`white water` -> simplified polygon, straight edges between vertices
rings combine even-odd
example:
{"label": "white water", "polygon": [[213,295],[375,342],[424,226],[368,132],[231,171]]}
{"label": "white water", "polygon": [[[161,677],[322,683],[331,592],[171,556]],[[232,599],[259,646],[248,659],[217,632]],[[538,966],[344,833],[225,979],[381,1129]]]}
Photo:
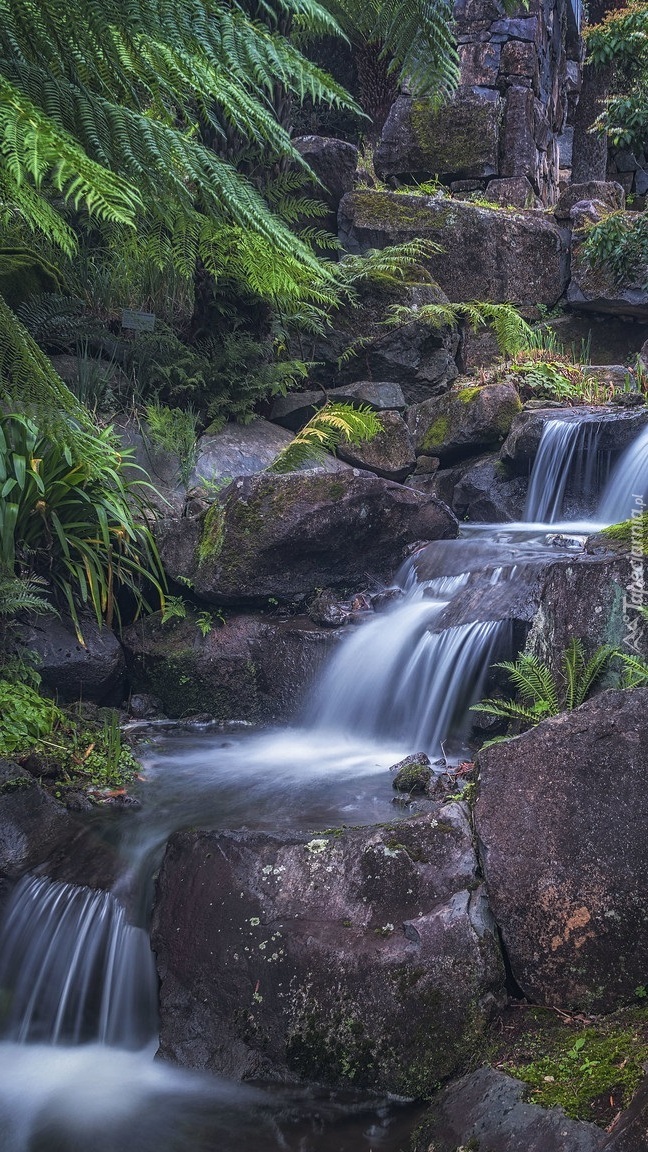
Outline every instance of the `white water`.
{"label": "white water", "polygon": [[600,518],[606,523],[611,524],[630,519],[635,509],[643,509],[648,498],[648,425],[644,430],[626,450],[621,457],[605,490],[599,508]]}
{"label": "white water", "polygon": [[568,481],[573,484],[581,499],[591,497],[596,487],[600,465],[598,454],[598,439],[600,432],[600,423],[594,420],[562,419],[551,419],[544,424],[538,451],[531,474],[524,515],[525,522],[541,524],[553,524],[560,520]]}

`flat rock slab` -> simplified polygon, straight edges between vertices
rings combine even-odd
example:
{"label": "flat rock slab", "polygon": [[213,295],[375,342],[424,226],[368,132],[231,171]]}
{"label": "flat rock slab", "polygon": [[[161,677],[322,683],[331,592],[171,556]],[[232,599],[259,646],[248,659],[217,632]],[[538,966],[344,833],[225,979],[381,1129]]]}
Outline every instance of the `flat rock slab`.
{"label": "flat rock slab", "polygon": [[437,499],[380,478],[348,470],[337,475],[306,473],[244,477],[233,483],[203,515],[164,523],[159,529],[160,549],[165,569],[174,580],[189,579],[197,596],[211,604],[264,604],[270,599],[294,603],[324,587],[342,587],[356,591],[373,580],[388,580],[399,563],[403,547],[418,540],[456,537],[459,528],[453,514]]}
{"label": "flat rock slab", "polygon": [[441,196],[412,195],[365,189],[352,192],[342,199],[339,214],[340,239],[349,251],[356,253],[416,239],[428,239],[440,245],[441,252],[428,258],[426,266],[447,297],[454,302],[477,300],[525,305],[554,305],[562,295],[568,280],[568,246],[565,233],[552,218],[541,212],[486,208]]}
{"label": "flat rock slab", "polygon": [[480,885],[467,813],[460,804],[432,805],[428,814],[387,826],[318,834],[285,834],[185,832],[171,838],[159,880],[153,934],[161,983],[161,1053],[184,1065],[244,1078],[311,1079],[336,1084],[374,1087],[410,1096],[426,1095],[437,1078],[449,1076],[469,1051],[503,993],[503,968]]}
{"label": "flat rock slab", "polygon": [[415,1152],[455,1152],[459,1149],[477,1149],[481,1152],[596,1152],[606,1146],[605,1133],[593,1124],[568,1119],[561,1108],[546,1109],[525,1101],[527,1085],[494,1069],[482,1068],[447,1087],[435,1101],[416,1141]]}
{"label": "flat rock slab", "polygon": [[479,755],[480,781],[475,816],[489,898],[518,984],[533,1002],[562,1007],[606,1012],[632,1000],[648,969],[648,906],[645,899],[645,881],[648,868],[648,789],[648,688],[629,691],[606,690],[574,711],[546,721],[515,739],[489,747]]}

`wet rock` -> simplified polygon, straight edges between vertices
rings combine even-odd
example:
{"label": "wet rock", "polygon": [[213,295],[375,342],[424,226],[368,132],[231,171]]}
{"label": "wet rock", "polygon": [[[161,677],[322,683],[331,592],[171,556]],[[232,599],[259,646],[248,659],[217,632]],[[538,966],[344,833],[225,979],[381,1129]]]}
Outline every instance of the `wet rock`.
{"label": "wet rock", "polygon": [[395,774],[392,783],[393,788],[398,791],[411,793],[416,792],[424,793],[432,777],[432,769],[430,760],[425,753],[417,753],[407,757],[393,766],[390,770]]}
{"label": "wet rock", "polygon": [[380,418],[383,430],[376,435],[371,441],[358,444],[342,443],[338,449],[338,456],[350,464],[368,470],[385,479],[397,481],[404,480],[414,467],[416,459],[411,435],[403,417],[397,412],[384,411]]}
{"label": "wet rock", "polygon": [[569,1119],[560,1107],[545,1109],[526,1101],[529,1086],[492,1068],[482,1068],[452,1084],[436,1097],[415,1138],[414,1152],[455,1152],[459,1149],[479,1148],[479,1152],[597,1152],[605,1146],[606,1134],[594,1124]]}
{"label": "wet rock", "polygon": [[348,623],[352,614],[351,603],[342,601],[330,590],[324,589],[313,598],[308,609],[308,616],[314,623],[328,628],[342,626]]}
{"label": "wet rock", "polygon": [[33,623],[20,627],[19,634],[21,643],[38,656],[38,669],[43,685],[57,695],[60,701],[67,702],[79,700],[114,703],[122,698],[125,664],[121,643],[108,627],[99,628],[95,620],[89,617],[82,618],[81,624],[84,644],[78,640],[72,623],[69,619],[46,616],[33,619]]}
{"label": "wet rock", "polygon": [[347,194],[341,203],[339,216],[340,238],[349,251],[356,253],[414,239],[428,239],[440,245],[442,251],[424,261],[427,268],[450,301],[480,300],[528,305],[554,305],[562,295],[568,280],[568,250],[566,237],[555,221],[540,212],[509,212],[436,196],[413,195],[364,189]]}
{"label": "wet rock", "polygon": [[434,1080],[449,1075],[467,1054],[501,994],[503,975],[492,926],[477,879],[469,823],[464,808],[450,803],[427,815],[385,826],[318,835],[192,832],[177,834],[170,840],[159,881],[153,932],[161,984],[161,1053],[181,1064],[245,1078],[299,1078],[377,1088],[414,1096],[426,1093]]}
{"label": "wet rock", "polygon": [[574,711],[548,720],[520,736],[482,751],[479,757],[480,781],[475,816],[490,903],[502,934],[515,979],[530,999],[544,1004],[606,1012],[633,999],[636,988],[643,982],[648,961],[648,912],[644,898],[644,883],[648,861],[648,843],[645,836],[648,804],[645,782],[648,765],[648,689],[603,692]]}
{"label": "wet rock", "polygon": [[160,718],[164,715],[163,705],[159,698],[149,693],[132,693],[128,703],[128,708],[130,717],[135,720],[144,720]]}
{"label": "wet rock", "polygon": [[155,693],[168,717],[184,718],[206,711],[210,719],[259,721],[289,718],[298,712],[309,686],[336,642],[336,635],[330,624],[323,630],[305,618],[295,617],[283,621],[252,615],[228,613],[224,626],[216,621],[213,628],[203,637],[193,616],[165,625],[161,624],[159,615],[148,617],[125,631],[124,640],[131,680],[136,689]]}
{"label": "wet rock", "polygon": [[[576,408],[561,408],[560,420],[595,422],[601,428],[598,444],[601,451],[621,452],[630,444],[648,423],[648,412],[643,410],[623,411],[616,407],[601,407],[592,408],[583,406]],[[557,410],[547,407],[545,401],[545,407],[536,410],[527,408],[515,418],[500,454],[502,460],[518,472],[526,473],[537,453],[545,422],[557,418]]]}
{"label": "wet rock", "polygon": [[503,382],[482,387],[468,386],[412,407],[407,415],[417,454],[437,456],[443,463],[476,453],[479,449],[500,444],[507,436],[514,418],[522,407],[514,384]]}
{"label": "wet rock", "polygon": [[160,552],[167,572],[174,580],[189,579],[197,596],[211,604],[266,604],[269,598],[284,602],[298,601],[324,587],[355,589],[366,586],[369,579],[384,580],[392,575],[399,552],[406,544],[421,539],[449,538],[458,534],[455,518],[439,501],[377,477],[354,474],[351,470],[337,475],[306,473],[241,478],[227,489],[205,515],[164,523],[159,530]]}
{"label": "wet rock", "polygon": [[[338,386],[330,391],[340,397],[349,385],[366,385],[367,380],[400,384],[406,403],[413,403],[443,392],[458,375],[455,357],[459,343],[459,336],[455,329],[447,326],[436,328],[415,319],[415,311],[427,305],[447,302],[447,297],[435,283],[393,286],[374,283],[359,286],[357,306],[337,312],[324,337],[315,339],[312,355],[313,365],[309,378],[329,391],[332,382]],[[392,305],[402,305],[414,309],[412,321],[397,325],[386,325]]]}
{"label": "wet rock", "polygon": [[13,776],[8,772],[7,761],[2,761],[2,784],[0,788],[0,875],[7,877],[17,877],[41,863],[69,832],[69,817],[64,806],[50,797],[27,772],[23,772],[16,766]]}
{"label": "wet rock", "polygon": [[383,180],[411,175],[422,177],[440,176],[455,179],[496,176],[498,168],[498,143],[501,102],[497,92],[489,93],[486,97],[474,94],[470,89],[461,89],[448,103],[441,106],[432,98],[415,99],[405,94],[397,98],[386,121],[374,158],[375,173]]}
{"label": "wet rock", "polygon": [[612,181],[601,181],[594,180],[583,183],[571,183],[563,191],[554,209],[554,215],[560,220],[568,220],[572,209],[578,202],[596,200],[603,203],[609,211],[616,211],[625,209],[625,194],[621,185]]}

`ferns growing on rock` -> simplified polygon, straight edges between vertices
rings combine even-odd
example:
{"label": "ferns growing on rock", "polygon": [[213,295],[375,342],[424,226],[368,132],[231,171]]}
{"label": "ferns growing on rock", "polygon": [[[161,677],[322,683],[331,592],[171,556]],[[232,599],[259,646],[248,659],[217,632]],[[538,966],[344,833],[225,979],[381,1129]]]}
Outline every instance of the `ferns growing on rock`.
{"label": "ferns growing on rock", "polygon": [[373,439],[383,428],[377,414],[367,406],[355,407],[349,404],[329,403],[317,412],[280,453],[268,470],[281,473],[295,470],[305,464],[322,462],[342,441],[355,444]]}

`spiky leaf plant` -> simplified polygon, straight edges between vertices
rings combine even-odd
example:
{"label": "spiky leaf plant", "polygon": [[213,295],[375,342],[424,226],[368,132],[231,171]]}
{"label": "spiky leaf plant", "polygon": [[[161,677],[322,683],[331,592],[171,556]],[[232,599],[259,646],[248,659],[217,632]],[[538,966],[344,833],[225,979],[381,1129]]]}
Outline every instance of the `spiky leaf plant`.
{"label": "spiky leaf plant", "polygon": [[154,538],[142,515],[146,486],[140,481],[126,480],[123,467],[128,453],[118,451],[111,429],[89,433],[76,428],[66,441],[42,431],[32,419],[18,413],[0,416],[0,566],[3,572],[46,578],[56,599],[67,608],[81,638],[81,609],[92,611],[99,625],[120,622],[119,591],[128,590],[137,613],[147,606],[150,594],[158,604],[163,598],[164,579]]}
{"label": "spiky leaf plant", "polygon": [[355,407],[347,404],[328,403],[298,432],[293,441],[284,448],[268,470],[275,472],[287,472],[292,471],[307,463],[317,463],[323,460],[343,442],[356,444],[373,439],[382,429],[382,424],[374,411],[366,406]]}

